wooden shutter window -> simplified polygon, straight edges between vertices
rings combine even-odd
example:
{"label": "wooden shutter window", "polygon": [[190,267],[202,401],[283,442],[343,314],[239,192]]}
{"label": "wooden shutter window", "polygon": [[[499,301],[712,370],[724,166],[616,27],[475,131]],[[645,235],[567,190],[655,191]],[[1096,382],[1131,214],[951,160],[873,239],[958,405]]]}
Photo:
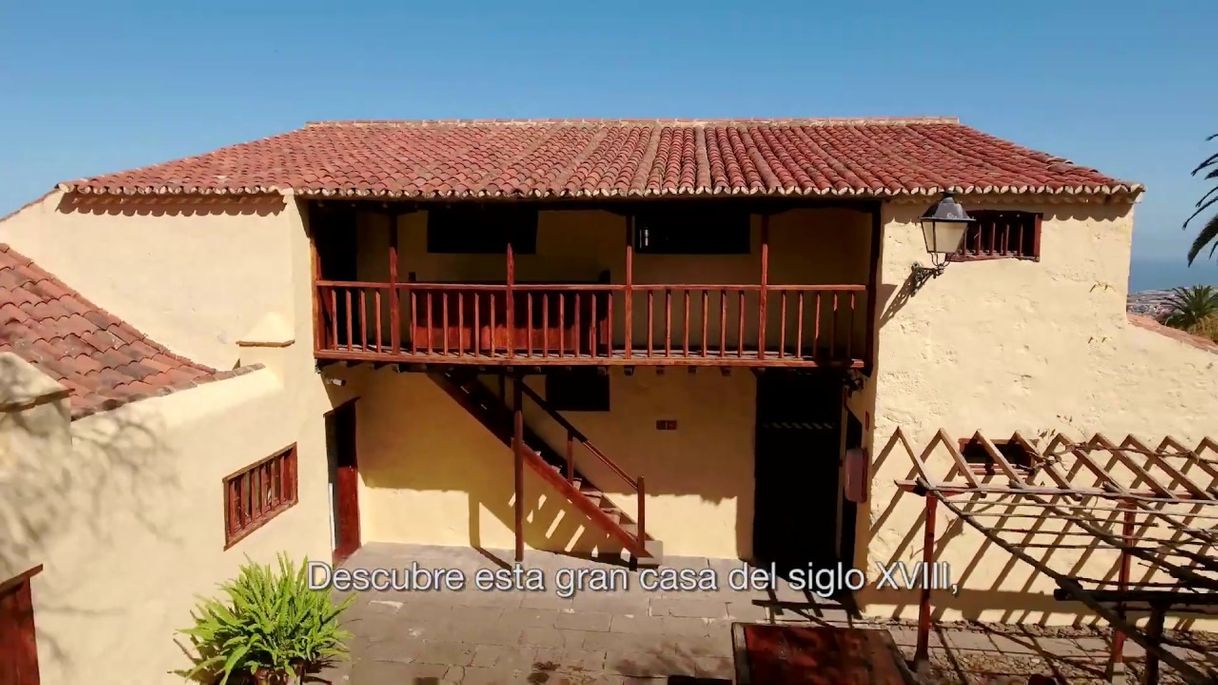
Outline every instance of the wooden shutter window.
{"label": "wooden shutter window", "polygon": [[36,635],[30,578],[43,570],[40,565],[13,578],[0,582],[0,685],[39,685],[40,680],[37,656]]}
{"label": "wooden shutter window", "polygon": [[294,443],[289,447],[228,476],[223,479],[225,515],[225,549],[229,548],[283,511],[296,504],[298,500],[297,483],[297,451]]}
{"label": "wooden shutter window", "polygon": [[969,224],[963,244],[959,250],[950,257],[953,261],[964,261],[994,259],[1025,259],[1038,261],[1040,256],[1041,215],[1033,212],[998,210],[968,210],[974,220]]}

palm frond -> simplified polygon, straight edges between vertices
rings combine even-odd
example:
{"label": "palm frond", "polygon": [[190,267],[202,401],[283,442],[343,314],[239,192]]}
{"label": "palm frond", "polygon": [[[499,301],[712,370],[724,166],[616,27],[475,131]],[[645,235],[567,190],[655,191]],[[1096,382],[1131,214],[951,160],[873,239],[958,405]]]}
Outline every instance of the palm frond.
{"label": "palm frond", "polygon": [[[1184,222],[1183,227],[1186,228],[1191,220],[1196,217],[1207,209],[1212,205],[1218,202],[1218,195],[1206,201],[1198,203],[1197,208]],[[1217,188],[1212,189],[1203,196],[1203,200],[1208,196],[1218,191],[1218,186]]]}
{"label": "palm frond", "polygon": [[1218,213],[1215,216],[1211,217],[1201,229],[1191,246],[1188,253],[1188,264],[1191,266],[1197,256],[1206,245],[1210,245],[1210,249],[1209,256],[1212,257],[1216,248],[1218,248]]}

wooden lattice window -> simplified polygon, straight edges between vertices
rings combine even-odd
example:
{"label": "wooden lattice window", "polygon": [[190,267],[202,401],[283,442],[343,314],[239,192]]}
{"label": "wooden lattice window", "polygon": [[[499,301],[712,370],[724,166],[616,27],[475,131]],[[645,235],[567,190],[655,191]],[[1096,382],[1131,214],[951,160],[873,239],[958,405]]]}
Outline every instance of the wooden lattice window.
{"label": "wooden lattice window", "polygon": [[225,518],[226,548],[230,547],[280,513],[297,503],[297,452],[295,444],[228,476],[223,479],[225,507]]}
{"label": "wooden lattice window", "polygon": [[999,210],[969,210],[969,214],[975,219],[969,224],[962,247],[951,258],[957,261],[1006,258],[1040,260],[1041,214],[1031,212]]}

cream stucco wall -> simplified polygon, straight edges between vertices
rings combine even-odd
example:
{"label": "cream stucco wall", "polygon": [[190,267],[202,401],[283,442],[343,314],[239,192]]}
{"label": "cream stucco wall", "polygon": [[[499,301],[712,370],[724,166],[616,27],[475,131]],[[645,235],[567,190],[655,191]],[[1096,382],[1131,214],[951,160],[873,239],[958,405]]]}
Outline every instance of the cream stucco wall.
{"label": "cream stucco wall", "polygon": [[[875,377],[849,401],[855,412],[869,422],[874,455],[899,426],[919,451],[941,426],[955,437],[968,437],[978,430],[993,438],[1007,438],[1014,430],[1031,437],[1060,430],[1081,440],[1099,431],[1119,441],[1128,433],[1156,439],[1168,434],[1190,440],[1218,432],[1218,356],[1129,324],[1124,313],[1134,208],[1127,204],[1032,205],[1020,208],[1044,213],[1040,262],[1003,260],[950,264],[944,275],[910,297],[902,288],[912,262],[926,260],[915,205],[889,205],[885,207],[878,359]],[[937,559],[950,562],[963,589],[958,599],[944,593],[935,600],[946,616],[991,620],[1060,622],[1074,620],[1079,608],[1051,600],[1052,582],[1030,576],[1030,568],[994,547],[940,509]],[[908,457],[895,453],[874,465],[869,517],[860,515],[858,535],[870,571],[876,562],[921,559],[922,498],[899,493],[893,481],[912,477]],[[916,611],[916,596],[870,593],[864,599],[869,613],[912,617]],[[1085,570],[1109,574],[1115,559],[1093,555]],[[1054,552],[1054,564],[1069,569],[1076,561],[1068,551]],[[1132,478],[1114,468],[1117,479]],[[987,205],[970,201],[969,208]]]}
{"label": "cream stucco wall", "polygon": [[268,312],[290,313],[293,301],[309,272],[294,275],[286,263],[293,238],[299,241],[300,216],[294,202],[277,195],[252,198],[160,198],[143,196],[116,198],[66,195],[56,191],[0,222],[0,242],[8,242],[45,269],[66,279],[69,284],[99,305],[119,315],[152,338],[191,359],[218,368],[232,368],[238,359],[235,343]]}
{"label": "cream stucco wall", "polygon": [[[628,474],[645,476],[647,487],[647,533],[663,542],[665,554],[749,558],[752,534],[754,378],[747,372],[724,377],[718,373],[657,375],[652,371],[626,376],[620,370],[611,374],[611,412],[563,412],[567,417]],[[356,375],[360,435],[361,519],[366,540],[473,546],[496,549],[513,547],[512,507],[513,485],[511,452],[424,374],[385,371]],[[526,471],[527,511],[526,544],[535,549],[615,553],[621,548],[531,471]],[[577,467],[631,517],[636,509],[636,496],[591,455],[576,449]],[[528,402],[526,423],[562,453],[566,432]],[[656,419],[677,419],[677,431],[656,431]],[[544,394],[542,378],[533,377],[529,384]]]}
{"label": "cream stucco wall", "polygon": [[[188,625],[196,594],[214,594],[216,584],[232,576],[246,557],[269,563],[280,550],[296,558],[329,559],[331,546],[327,463],[323,414],[349,397],[351,389],[327,385],[315,371],[312,350],[311,258],[303,219],[291,199],[230,201],[197,209],[189,198],[90,211],[52,195],[0,223],[0,237],[85,295],[172,348],[220,366],[260,363],[261,370],[138,402],[67,424],[66,400],[15,408],[0,417],[0,446],[36,446],[0,457],[0,579],[39,563],[45,569],[31,581],[43,684],[182,682],[169,671],[188,665],[173,631]],[[293,443],[297,444],[299,503],[225,551],[221,478]],[[251,206],[276,207],[263,215]]]}

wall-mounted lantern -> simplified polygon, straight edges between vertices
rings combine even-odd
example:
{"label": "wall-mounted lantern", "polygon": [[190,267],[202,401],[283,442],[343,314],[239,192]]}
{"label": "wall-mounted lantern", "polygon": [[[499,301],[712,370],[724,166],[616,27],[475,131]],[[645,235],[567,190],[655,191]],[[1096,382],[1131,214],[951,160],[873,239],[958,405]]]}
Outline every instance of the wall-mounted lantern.
{"label": "wall-mounted lantern", "polygon": [[913,283],[915,291],[931,278],[936,278],[945,271],[947,264],[947,255],[954,253],[960,248],[966,234],[968,224],[972,219],[950,193],[944,193],[942,199],[930,207],[923,213],[920,222],[927,251],[930,256],[932,266],[928,267],[915,263],[912,267]]}

